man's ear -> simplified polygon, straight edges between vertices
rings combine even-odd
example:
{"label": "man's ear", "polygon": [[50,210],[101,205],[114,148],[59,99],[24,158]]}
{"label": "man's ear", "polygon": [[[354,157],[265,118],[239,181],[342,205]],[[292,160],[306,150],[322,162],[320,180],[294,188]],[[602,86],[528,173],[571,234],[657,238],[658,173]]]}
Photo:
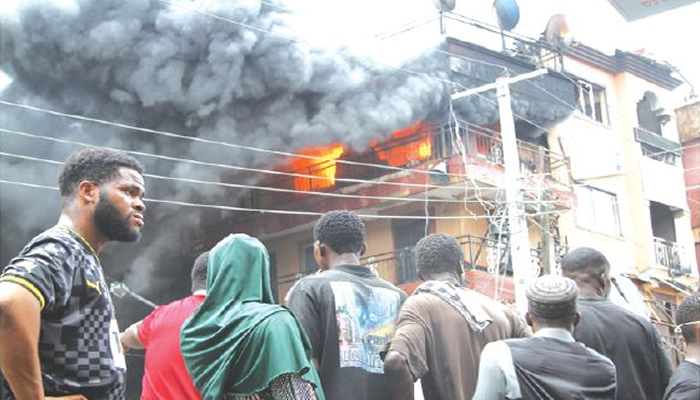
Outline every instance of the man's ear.
{"label": "man's ear", "polygon": [[576,312],[575,316],[574,317],[572,323],[573,321],[573,327],[576,327],[580,321],[581,316],[580,312]]}
{"label": "man's ear", "polygon": [[323,257],[327,254],[326,253],[325,245],[321,244],[318,240],[313,243],[314,253],[317,258]]}
{"label": "man's ear", "polygon": [[367,247],[367,246],[366,242],[363,242],[363,244],[360,250],[360,256],[363,256],[365,254]]}
{"label": "man's ear", "polygon": [[77,196],[83,204],[96,204],[99,200],[99,196],[100,192],[99,188],[95,183],[88,181],[81,181],[77,188]]}
{"label": "man's ear", "polygon": [[525,316],[525,320],[528,326],[533,327],[533,321],[531,316],[529,312],[526,312]]}
{"label": "man's ear", "polygon": [[600,274],[598,279],[604,295],[606,298],[609,296],[611,289],[612,284],[611,279],[609,271],[605,271]]}

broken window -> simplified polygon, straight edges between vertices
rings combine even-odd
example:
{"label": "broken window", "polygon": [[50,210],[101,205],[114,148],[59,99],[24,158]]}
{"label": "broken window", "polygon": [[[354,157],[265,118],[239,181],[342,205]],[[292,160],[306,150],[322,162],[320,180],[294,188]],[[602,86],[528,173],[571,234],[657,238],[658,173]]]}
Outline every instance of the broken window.
{"label": "broken window", "polygon": [[604,124],[609,124],[608,116],[607,103],[605,89],[601,87],[579,79],[577,86],[578,86],[578,110],[590,118]]}
{"label": "broken window", "polygon": [[619,208],[617,198],[615,194],[586,185],[576,186],[577,206],[576,213],[578,225],[593,230],[613,235],[619,236],[622,234],[620,225]]}

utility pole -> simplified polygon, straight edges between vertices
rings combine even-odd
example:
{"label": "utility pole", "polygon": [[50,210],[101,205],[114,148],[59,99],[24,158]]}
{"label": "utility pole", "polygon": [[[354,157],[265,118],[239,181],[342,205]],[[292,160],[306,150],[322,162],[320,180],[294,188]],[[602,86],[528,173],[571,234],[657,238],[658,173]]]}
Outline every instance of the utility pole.
{"label": "utility pole", "polygon": [[546,189],[542,191],[540,199],[541,208],[540,206],[539,209],[542,213],[539,219],[540,228],[541,248],[541,255],[543,274],[553,274],[555,264],[554,243],[553,236],[550,230],[551,222],[551,218],[550,213],[553,207],[550,206],[550,198],[549,193]]}
{"label": "utility pole", "polygon": [[547,69],[543,68],[538,70],[513,77],[500,77],[493,83],[476,88],[453,94],[451,99],[455,100],[478,93],[496,88],[497,92],[501,129],[501,137],[503,146],[506,183],[506,199],[508,208],[509,238],[510,251],[513,268],[516,306],[520,314],[524,315],[527,310],[526,288],[534,277],[531,261],[529,238],[525,216],[522,191],[520,181],[520,159],[518,151],[513,115],[511,107],[510,84],[533,78],[548,73]]}

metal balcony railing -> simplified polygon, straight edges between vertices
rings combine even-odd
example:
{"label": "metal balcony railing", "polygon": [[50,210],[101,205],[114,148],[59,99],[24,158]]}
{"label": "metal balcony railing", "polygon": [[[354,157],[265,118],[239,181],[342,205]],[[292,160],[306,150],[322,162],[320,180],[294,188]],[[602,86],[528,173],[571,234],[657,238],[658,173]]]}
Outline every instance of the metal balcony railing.
{"label": "metal balcony railing", "polygon": [[[513,275],[507,239],[501,241],[472,235],[465,235],[456,238],[463,247],[465,259],[465,269],[477,269],[500,275],[509,276]],[[371,268],[381,277],[395,284],[400,284],[419,280],[415,263],[414,247],[407,247],[398,250],[366,256],[361,259],[362,264]],[[277,277],[280,293],[286,293],[301,278],[316,271],[289,274]],[[535,268],[541,265],[542,251],[538,248],[531,248],[531,262]],[[557,254],[566,253],[567,249],[565,245],[555,244]],[[561,257],[557,256],[557,263]]]}
{"label": "metal balcony railing", "polygon": [[[455,142],[454,129],[452,123],[436,127],[426,126],[410,135],[380,143],[359,154],[350,152],[343,155],[340,159],[368,164],[388,165],[409,168],[425,162],[450,158],[459,154],[458,147]],[[504,165],[502,140],[495,133],[477,129],[467,129],[468,123],[461,123],[457,132],[464,145],[467,156],[482,158],[494,163]],[[538,174],[549,173],[562,166],[568,170],[569,162],[567,157],[552,152],[541,146],[518,140],[518,146],[520,154],[521,169],[524,174]],[[335,178],[361,180],[373,180],[397,171],[380,168],[367,165],[336,163],[322,161],[291,172],[316,177],[326,177],[325,171],[330,168],[335,168]],[[330,191],[355,184],[351,182],[336,180],[334,184],[320,184],[321,178],[285,177],[280,179],[266,182],[264,185],[288,189],[309,188],[314,191]],[[262,207],[272,206],[284,201],[304,196],[304,193],[288,194],[264,191],[252,191],[251,202]],[[393,156],[393,160],[389,163],[388,158]],[[561,175],[568,177],[568,172]],[[396,159],[402,161],[397,164]]]}
{"label": "metal balcony railing", "polygon": [[669,275],[673,277],[676,276],[685,275],[690,273],[690,266],[684,261],[683,254],[683,248],[675,242],[668,241],[664,239],[654,237],[654,248],[656,265],[667,268]]}

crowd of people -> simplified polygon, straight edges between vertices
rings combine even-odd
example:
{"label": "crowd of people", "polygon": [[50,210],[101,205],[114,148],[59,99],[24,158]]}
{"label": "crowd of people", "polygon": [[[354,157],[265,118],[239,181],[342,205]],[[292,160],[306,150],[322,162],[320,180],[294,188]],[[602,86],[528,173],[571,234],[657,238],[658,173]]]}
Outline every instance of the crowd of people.
{"label": "crowd of people", "polygon": [[192,295],[158,308],[120,333],[98,255],[109,241],[138,241],[145,220],[143,167],[132,157],[111,149],[93,148],[74,153],[64,163],[59,178],[62,211],[57,224],[33,238],[5,268],[0,278],[0,360],[7,399],[125,399],[125,352],[146,348],[141,399],[408,400],[414,398],[418,380],[424,399],[700,399],[700,293],[687,297],[676,311],[676,331],[686,340],[685,360],[673,371],[658,332],[650,322],[608,301],[611,288],[610,264],[602,253],[587,247],[572,250],[561,261],[563,276],[548,275],[536,278],[527,289],[528,312],[522,317],[513,309],[465,287],[463,248],[454,237],[441,233],[425,236],[415,247],[416,268],[422,282],[410,297],[360,261],[366,248],[364,223],[350,211],[330,211],[315,223],[313,252],[319,272],[300,279],[288,292],[284,306],[276,304],[272,293],[268,253],[261,241],[244,234],[231,234],[195,260],[192,270]]}

